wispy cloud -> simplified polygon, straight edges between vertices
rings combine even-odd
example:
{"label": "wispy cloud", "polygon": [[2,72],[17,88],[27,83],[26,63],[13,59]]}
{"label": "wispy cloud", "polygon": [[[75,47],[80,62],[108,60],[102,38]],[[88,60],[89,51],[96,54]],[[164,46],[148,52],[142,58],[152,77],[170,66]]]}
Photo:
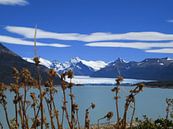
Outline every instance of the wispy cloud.
{"label": "wispy cloud", "polygon": [[167,20],[167,22],[173,23],[173,19],[169,19],[171,20]]}
{"label": "wispy cloud", "polygon": [[131,40],[146,41],[153,41],[168,40],[173,40],[172,34],[167,34],[156,32],[127,32],[129,33],[120,34],[104,33],[93,33],[89,35],[84,37],[84,40],[90,42],[99,41],[114,40]]}
{"label": "wispy cloud", "polygon": [[145,50],[145,52],[156,53],[171,53],[169,54],[173,53],[173,48],[166,48],[162,49],[155,49],[149,50]]}
{"label": "wispy cloud", "polygon": [[[169,40],[173,40],[173,34],[168,34],[157,32],[131,32],[120,34],[107,33],[103,32],[98,32],[89,34],[71,33],[61,33],[46,31],[38,28],[37,33],[38,31],[37,38],[47,38],[61,40],[73,40],[87,42],[107,41],[116,40],[129,40],[146,41],[160,41]],[[33,38],[34,30],[35,30],[34,28],[26,27],[10,26],[5,27],[5,28],[7,31],[21,35],[27,38]]]}
{"label": "wispy cloud", "polygon": [[156,43],[140,42],[125,43],[123,42],[93,42],[95,43],[90,43],[86,44],[86,46],[95,47],[117,47],[128,48],[141,49],[146,50],[144,49],[159,48],[173,48],[173,42],[163,43]]}
{"label": "wispy cloud", "polygon": [[[0,42],[10,44],[24,45],[33,46],[34,45],[33,41],[29,41],[18,38],[16,38],[8,36],[0,35]],[[69,45],[62,44],[56,43],[49,44],[47,43],[37,42],[37,46],[42,46],[57,47],[69,47]]]}
{"label": "wispy cloud", "polygon": [[29,4],[27,1],[28,0],[0,0],[0,4],[3,5],[19,5],[23,6]]}
{"label": "wispy cloud", "polygon": [[[173,48],[173,34],[168,34],[157,32],[130,32],[122,34],[116,34],[100,32],[93,33],[89,34],[71,33],[62,33],[46,31],[41,29],[37,29],[37,39],[42,39],[46,38],[60,40],[72,40],[86,42],[85,46],[94,47],[114,47],[129,48],[138,49],[142,50],[146,52],[161,53],[172,53],[171,51]],[[35,28],[26,27],[10,26],[6,26],[5,29],[9,32],[17,34],[29,39],[33,39],[34,35]],[[41,46],[53,46],[53,44],[37,43]],[[68,45],[59,44],[55,44],[55,46],[62,47],[68,47]],[[118,42],[115,40],[122,40],[131,41],[129,42]],[[33,42],[27,41],[24,42],[27,44],[32,44],[33,46]],[[146,42],[148,41],[155,41],[155,42]],[[15,43],[18,44],[17,40]],[[157,40],[158,42],[156,43]]]}
{"label": "wispy cloud", "polygon": [[[47,38],[52,39],[67,40],[77,40],[83,35],[81,35],[77,33],[58,33],[46,31],[42,30],[38,28],[37,31],[37,38]],[[21,35],[27,38],[33,38],[34,32],[35,32],[35,28],[25,27],[9,26],[5,27],[5,28],[7,31]]]}

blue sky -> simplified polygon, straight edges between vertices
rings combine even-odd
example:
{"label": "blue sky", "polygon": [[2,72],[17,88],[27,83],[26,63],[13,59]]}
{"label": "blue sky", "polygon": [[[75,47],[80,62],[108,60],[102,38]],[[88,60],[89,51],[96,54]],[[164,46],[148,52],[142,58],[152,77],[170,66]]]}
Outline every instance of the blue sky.
{"label": "blue sky", "polygon": [[100,60],[109,61],[114,60],[119,57],[129,61],[130,60],[134,60],[139,61],[145,58],[158,57],[173,57],[173,7],[172,9],[173,1],[171,0],[50,0],[0,0],[0,42],[10,49],[14,51],[18,54],[24,57],[33,57],[34,55],[33,46],[34,28],[37,24],[37,36],[38,56],[51,60],[65,61],[70,59],[70,58],[78,56],[84,59],[91,60]]}

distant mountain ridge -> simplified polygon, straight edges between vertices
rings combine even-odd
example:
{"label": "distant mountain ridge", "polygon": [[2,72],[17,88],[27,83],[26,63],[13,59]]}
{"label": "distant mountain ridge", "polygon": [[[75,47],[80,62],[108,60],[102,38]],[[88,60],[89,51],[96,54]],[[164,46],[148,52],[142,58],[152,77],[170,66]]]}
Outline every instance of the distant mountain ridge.
{"label": "distant mountain ridge", "polygon": [[[103,61],[89,61],[78,58],[80,57],[76,57],[71,59],[71,60],[64,63],[55,60],[53,61],[52,62],[41,58],[41,64],[46,66],[46,67],[55,69],[58,73],[61,73],[69,69],[71,69],[74,71],[75,75],[87,75],[93,77],[115,77],[119,75],[121,75],[125,77],[126,78],[138,79],[155,80],[173,80],[173,59],[169,58],[147,58],[142,61],[137,62],[135,61],[130,61],[128,62],[120,58],[114,61],[107,63]],[[28,60],[29,62],[29,59],[25,59]]]}
{"label": "distant mountain ridge", "polygon": [[[1,44],[0,45],[0,82],[7,83],[5,84],[9,84],[13,82],[14,82],[12,76],[12,68],[15,67],[19,70],[22,70],[23,68],[27,68],[31,73],[33,77],[36,77],[36,68],[35,64],[31,63],[28,62],[24,60],[18,55],[13,52]],[[46,81],[48,79],[49,75],[48,76],[49,69],[46,67],[42,65],[40,65],[39,68],[40,74],[42,79],[42,83],[44,83],[43,80]],[[55,77],[54,82],[56,84],[60,84],[61,82],[60,83],[60,79],[57,75],[57,77]]]}
{"label": "distant mountain ridge", "polygon": [[126,78],[138,79],[155,80],[166,80],[173,81],[173,59],[167,58],[148,58],[140,62],[131,61],[129,62],[125,62],[121,59],[117,59],[117,60],[108,64],[107,66],[92,74],[91,76],[96,77],[115,77],[119,75],[121,75],[125,77]]}

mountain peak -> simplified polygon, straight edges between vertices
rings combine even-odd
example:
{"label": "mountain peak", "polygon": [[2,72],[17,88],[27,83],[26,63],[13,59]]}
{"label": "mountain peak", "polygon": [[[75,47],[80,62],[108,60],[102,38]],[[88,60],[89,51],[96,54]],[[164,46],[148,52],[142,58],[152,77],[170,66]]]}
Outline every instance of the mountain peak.
{"label": "mountain peak", "polygon": [[173,58],[166,57],[165,59],[171,61],[173,61]]}
{"label": "mountain peak", "polygon": [[121,58],[116,58],[118,59],[114,61],[117,63],[127,63],[127,61],[125,61],[125,60]]}
{"label": "mountain peak", "polygon": [[77,63],[81,61],[82,60],[78,57],[75,57],[71,59],[70,62],[73,63]]}

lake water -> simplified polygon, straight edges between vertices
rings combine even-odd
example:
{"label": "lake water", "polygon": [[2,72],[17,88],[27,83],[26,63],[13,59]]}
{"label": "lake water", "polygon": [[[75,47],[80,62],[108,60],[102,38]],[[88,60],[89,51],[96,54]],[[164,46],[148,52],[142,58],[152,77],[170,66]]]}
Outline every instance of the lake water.
{"label": "lake water", "polygon": [[[107,112],[112,111],[114,112],[114,116],[112,120],[113,121],[117,120],[116,119],[115,104],[115,100],[113,99],[114,95],[111,91],[111,90],[114,86],[113,84],[108,86],[103,84],[99,86],[95,86],[91,85],[74,87],[73,91],[75,95],[75,102],[80,105],[79,106],[79,118],[81,123],[84,124],[85,110],[90,104],[92,102],[96,104],[96,108],[90,111],[91,124],[92,123],[97,123],[97,119],[98,119],[104,116]],[[166,106],[165,99],[168,98],[173,98],[173,90],[171,89],[150,88],[144,88],[144,91],[140,93],[140,94],[136,96],[136,110],[135,117],[143,118],[141,116],[146,115],[151,118],[165,117],[165,110]],[[135,88],[131,86],[121,86],[120,96],[121,96],[120,100],[119,101],[120,105],[119,106],[120,112],[122,115],[124,108],[125,98],[128,94],[129,90]],[[12,101],[13,97],[13,95],[8,91],[7,90],[6,94],[8,98],[8,112],[10,117],[13,118],[14,116],[14,109]],[[56,106],[57,104],[60,112],[61,113],[61,105],[63,100],[62,96],[62,92],[60,88],[56,88],[58,89],[58,94],[59,95],[55,96]],[[2,107],[1,105],[0,108],[0,116],[1,114],[0,120],[4,127],[7,127],[4,114]],[[32,89],[29,91],[36,92],[38,92],[36,90]],[[103,119],[102,123],[106,122]],[[69,98],[68,96],[68,101],[70,104]],[[27,114],[31,116],[33,115],[31,114]],[[133,80],[130,81],[133,82]],[[67,92],[69,92],[68,89]],[[29,95],[28,98],[30,98]],[[28,109],[31,110],[33,109]]]}

